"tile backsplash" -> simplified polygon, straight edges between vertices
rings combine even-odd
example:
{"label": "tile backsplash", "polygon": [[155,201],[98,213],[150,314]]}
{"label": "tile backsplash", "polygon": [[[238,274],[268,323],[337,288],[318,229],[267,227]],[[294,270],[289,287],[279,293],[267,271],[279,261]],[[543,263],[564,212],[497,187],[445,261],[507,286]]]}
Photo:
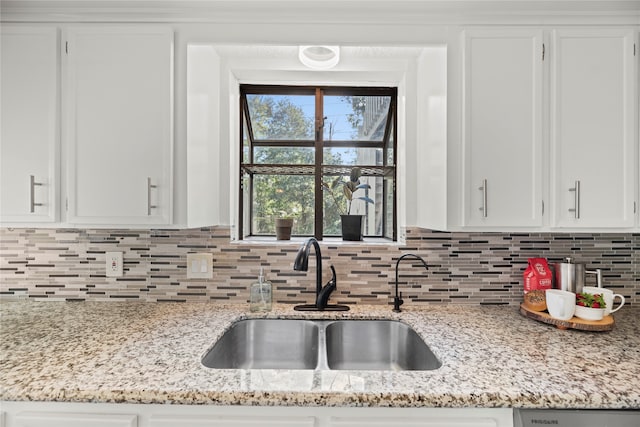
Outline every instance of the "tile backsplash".
{"label": "tile backsplash", "polygon": [[[267,278],[273,283],[274,302],[293,303],[313,302],[315,282],[315,263],[312,255],[308,273],[293,271],[292,264],[300,242],[231,242],[229,227],[211,227],[198,229],[175,230],[27,229],[0,228],[0,299],[77,300],[203,301],[216,300],[239,303],[248,302],[249,286],[257,278],[260,267],[264,267]],[[427,260],[429,271],[407,259],[401,263],[399,283],[406,306],[449,303],[464,304],[519,304],[522,296],[522,274],[530,257],[546,257],[552,263],[570,256],[592,268],[602,268],[605,286],[625,296],[632,305],[640,305],[640,234],[472,233],[434,231],[410,227],[405,244],[322,242],[324,282],[329,280],[328,265],[333,264],[337,270],[338,286],[331,298],[332,303],[391,304],[396,260],[402,253],[415,253]],[[196,252],[213,254],[213,279],[187,279],[186,254]],[[120,277],[105,277],[105,252],[124,252],[124,275]]]}

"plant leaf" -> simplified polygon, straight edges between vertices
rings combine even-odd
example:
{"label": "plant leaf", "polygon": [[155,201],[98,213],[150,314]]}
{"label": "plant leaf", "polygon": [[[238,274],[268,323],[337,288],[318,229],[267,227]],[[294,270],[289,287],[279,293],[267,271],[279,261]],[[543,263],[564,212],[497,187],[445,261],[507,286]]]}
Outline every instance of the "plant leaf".
{"label": "plant leaf", "polygon": [[345,184],[343,187],[343,191],[346,198],[350,201],[352,200],[353,194],[352,190],[350,189],[348,185]]}
{"label": "plant leaf", "polygon": [[362,197],[358,197],[357,199],[365,201],[365,202],[373,204],[374,202],[371,198],[364,196],[360,196]]}
{"label": "plant leaf", "polygon": [[336,188],[341,182],[342,184],[342,176],[337,176],[333,181],[331,185],[331,188],[332,190]]}
{"label": "plant leaf", "polygon": [[361,184],[357,186],[356,189],[371,189],[371,186],[368,184]]}
{"label": "plant leaf", "polygon": [[347,182],[345,182],[345,187],[347,187],[351,193],[355,192],[357,188],[357,187],[356,183],[349,181]]}
{"label": "plant leaf", "polygon": [[355,167],[351,169],[350,174],[350,181],[354,182],[358,181],[360,176],[361,176],[361,170],[359,167]]}

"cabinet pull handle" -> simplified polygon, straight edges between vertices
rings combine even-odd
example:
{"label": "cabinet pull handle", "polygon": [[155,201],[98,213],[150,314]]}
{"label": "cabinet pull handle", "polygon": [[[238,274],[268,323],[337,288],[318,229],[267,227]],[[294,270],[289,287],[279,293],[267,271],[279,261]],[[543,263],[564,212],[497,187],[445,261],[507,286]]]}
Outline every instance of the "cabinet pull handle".
{"label": "cabinet pull handle", "polygon": [[574,214],[575,219],[580,219],[580,182],[581,181],[577,180],[575,181],[575,185],[573,188],[569,188],[569,192],[574,192],[574,208],[572,208],[567,211],[575,213]]}
{"label": "cabinet pull handle", "polygon": [[483,179],[482,184],[478,189],[482,191],[483,193],[482,206],[478,209],[483,212],[482,216],[483,218],[487,218],[487,179]]}
{"label": "cabinet pull handle", "polygon": [[158,188],[157,187],[157,185],[152,184],[151,179],[149,176],[147,179],[147,215],[150,216],[151,214],[151,209],[155,209],[159,206],[155,205],[152,205],[151,199],[151,195],[152,189]]}
{"label": "cabinet pull handle", "polygon": [[34,213],[35,211],[35,207],[38,206],[43,206],[43,204],[41,203],[36,203],[35,200],[35,187],[38,186],[42,186],[43,184],[44,183],[37,182],[35,181],[35,177],[34,175],[30,175],[30,213]]}

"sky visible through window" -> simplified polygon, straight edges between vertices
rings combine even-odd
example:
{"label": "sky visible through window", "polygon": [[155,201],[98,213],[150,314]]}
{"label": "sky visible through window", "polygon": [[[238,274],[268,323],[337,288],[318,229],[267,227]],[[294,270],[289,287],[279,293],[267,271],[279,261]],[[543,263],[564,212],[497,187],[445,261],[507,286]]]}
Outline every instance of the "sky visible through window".
{"label": "sky visible through window", "polygon": [[[357,131],[347,119],[348,115],[354,113],[351,103],[347,101],[350,98],[331,96],[327,96],[324,103],[325,129],[325,139],[336,140],[349,140],[354,139],[357,135]],[[330,138],[326,138],[328,130],[327,127],[333,128],[330,132]]]}

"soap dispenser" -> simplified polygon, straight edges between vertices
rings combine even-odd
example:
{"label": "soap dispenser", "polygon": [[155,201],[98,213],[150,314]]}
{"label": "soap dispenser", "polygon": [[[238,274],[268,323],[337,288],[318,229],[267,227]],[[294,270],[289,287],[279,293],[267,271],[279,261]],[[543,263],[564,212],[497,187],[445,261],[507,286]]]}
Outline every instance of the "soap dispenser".
{"label": "soap dispenser", "polygon": [[270,282],[265,280],[263,269],[261,266],[258,282],[252,284],[250,288],[250,312],[262,312],[271,311],[272,305],[272,286]]}

